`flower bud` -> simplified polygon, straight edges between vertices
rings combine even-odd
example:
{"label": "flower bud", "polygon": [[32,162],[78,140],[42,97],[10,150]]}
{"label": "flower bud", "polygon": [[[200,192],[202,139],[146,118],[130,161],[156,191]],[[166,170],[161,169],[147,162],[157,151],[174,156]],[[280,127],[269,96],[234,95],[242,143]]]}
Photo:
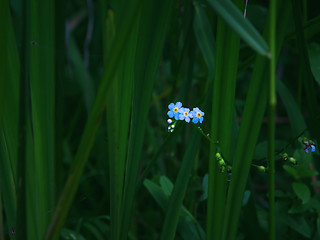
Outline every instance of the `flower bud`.
{"label": "flower bud", "polygon": [[218,161],[219,166],[225,166],[225,161],[222,159]]}
{"label": "flower bud", "polygon": [[281,156],[281,160],[285,161],[288,160],[288,155],[289,154],[285,153]]}
{"label": "flower bud", "polygon": [[266,173],[267,172],[267,168],[263,166],[257,166],[258,170],[261,172]]}
{"label": "flower bud", "polygon": [[297,165],[298,163],[295,158],[291,157],[289,159],[289,163],[290,161],[293,165]]}
{"label": "flower bud", "polygon": [[220,165],[220,172],[223,173],[224,173],[226,168],[223,164],[221,167]]}
{"label": "flower bud", "polygon": [[223,159],[220,153],[216,153],[216,158],[218,161],[222,159]]}

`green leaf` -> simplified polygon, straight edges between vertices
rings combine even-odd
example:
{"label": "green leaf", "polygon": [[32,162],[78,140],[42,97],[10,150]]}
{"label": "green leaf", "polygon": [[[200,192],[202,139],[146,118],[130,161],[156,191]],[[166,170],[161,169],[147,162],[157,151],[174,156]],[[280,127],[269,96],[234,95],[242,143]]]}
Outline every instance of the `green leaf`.
{"label": "green leaf", "polygon": [[164,211],[165,207],[166,208],[168,201],[169,196],[167,196],[164,192],[162,188],[153,182],[147,179],[145,179],[143,183],[144,185],[152,196]]}
{"label": "green leaf", "polygon": [[286,224],[290,227],[295,231],[299,233],[305,237],[308,238],[312,237],[311,236],[311,229],[304,217],[300,216],[294,217],[289,216],[286,222]]}
{"label": "green leaf", "polygon": [[318,172],[314,170],[306,169],[298,165],[299,166],[295,166],[283,165],[284,170],[286,171],[291,175],[297,180],[313,176],[318,175]]}
{"label": "green leaf", "polygon": [[85,238],[79,233],[73,230],[65,228],[64,227],[61,231],[61,238],[64,240],[85,240]]}
{"label": "green leaf", "polygon": [[93,240],[94,239],[101,240],[105,239],[101,233],[94,224],[87,222],[86,221],[83,225],[83,228],[87,229],[91,234],[91,236],[94,236]]}
{"label": "green leaf", "polygon": [[[187,209],[182,205],[179,216],[179,221],[178,225],[177,230],[184,240],[188,240],[205,239],[205,232],[197,221]],[[162,187],[159,186],[146,178],[143,183],[153,197],[163,210],[167,208],[173,185],[171,181],[165,176],[161,176],[162,182]]]}
{"label": "green leaf", "polygon": [[203,193],[201,197],[200,196],[200,201],[206,200],[208,197],[208,174],[205,174],[204,178],[203,176],[202,187],[204,192]]}
{"label": "green leaf", "polygon": [[160,179],[160,184],[163,191],[166,195],[167,196],[169,197],[170,196],[173,189],[173,185],[171,181],[167,178],[165,176],[161,176]]}
{"label": "green leaf", "polygon": [[288,211],[288,213],[293,214],[301,214],[305,213],[310,210],[314,209],[318,212],[319,212],[320,206],[320,202],[317,200],[313,198],[312,198],[305,204],[301,203],[300,201],[296,201]]}
{"label": "green leaf", "polygon": [[242,206],[245,206],[247,204],[251,194],[251,191],[247,190],[244,192],[244,194],[242,204]]}
{"label": "green leaf", "polygon": [[310,189],[304,184],[302,183],[293,182],[295,183],[292,183],[292,187],[297,196],[301,199],[303,204],[305,204],[310,201],[311,195]]}
{"label": "green leaf", "polygon": [[221,18],[250,46],[256,51],[262,55],[269,56],[269,48],[266,42],[254,27],[248,20],[244,18],[242,14],[239,10],[231,1],[219,0],[208,0],[208,1],[212,7]]}
{"label": "green leaf", "polygon": [[317,43],[310,43],[308,47],[308,52],[310,64],[311,70],[315,79],[319,86],[320,84],[320,45]]}

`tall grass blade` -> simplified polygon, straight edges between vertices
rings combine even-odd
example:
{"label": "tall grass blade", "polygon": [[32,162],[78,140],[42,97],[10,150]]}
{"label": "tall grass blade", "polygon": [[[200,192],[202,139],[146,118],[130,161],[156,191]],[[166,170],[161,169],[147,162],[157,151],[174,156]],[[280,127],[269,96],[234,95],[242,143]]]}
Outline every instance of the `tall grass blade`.
{"label": "tall grass blade", "polygon": [[[134,74],[134,60],[136,48],[138,31],[140,22],[138,17],[135,24],[132,29],[132,33],[128,39],[126,49],[116,75],[108,101],[106,112],[106,120],[107,128],[109,161],[110,189],[110,207],[111,229],[111,239],[119,239],[121,224],[120,226],[121,216],[122,196],[123,192],[127,146],[127,141],[129,133],[129,128],[133,88]],[[105,52],[109,51],[112,46],[110,44],[116,36],[116,30],[113,11],[109,8],[107,19],[107,26],[105,36]]]}
{"label": "tall grass blade", "polygon": [[131,122],[130,135],[129,140],[125,181],[125,186],[123,196],[123,208],[121,222],[121,239],[123,240],[127,238],[129,228],[134,197],[136,190],[137,180],[143,143],[145,129],[150,101],[155,77],[164,43],[165,35],[171,14],[173,1],[165,0],[160,3],[149,1],[144,2],[141,12],[141,23],[139,27],[139,32],[137,50],[137,55],[135,61],[135,77],[133,89],[133,96]]}
{"label": "tall grass blade", "polygon": [[108,64],[105,65],[104,74],[101,82],[87,122],[79,144],[77,152],[73,161],[69,175],[62,193],[57,204],[55,211],[46,234],[45,239],[58,239],[62,227],[66,219],[69,210],[77,189],[85,165],[92,147],[104,110],[108,94],[113,82],[118,65],[119,65],[122,53],[124,51],[127,38],[137,17],[138,10],[140,6],[140,3],[130,3],[126,9],[126,14],[123,15],[119,24],[119,29],[117,39],[112,42],[113,46],[108,54],[107,60],[109,59]]}
{"label": "tall grass blade", "polygon": [[269,11],[270,16],[269,35],[269,41],[271,56],[270,61],[269,78],[269,92],[268,96],[269,100],[268,118],[268,162],[269,184],[269,240],[275,240],[275,128],[276,100],[276,45],[276,0],[270,0]]}
{"label": "tall grass blade", "polygon": [[4,237],[4,233],[5,231],[4,230],[3,211],[4,213],[3,208],[2,201],[1,188],[0,190],[0,212],[1,210],[0,215],[0,240],[4,240],[5,239]]}
{"label": "tall grass blade", "polygon": [[[32,164],[26,164],[26,198],[26,220],[25,218],[26,224],[26,228],[28,229],[26,234],[28,239],[40,238],[38,229],[37,220],[37,215],[35,214],[37,210],[37,196],[35,193],[37,190],[37,176],[33,172],[34,170]],[[31,117],[32,116],[28,115],[25,121],[26,121],[26,154],[25,158],[27,163],[32,163],[34,160],[34,152],[33,148],[34,144],[32,133],[31,124]],[[17,232],[19,238],[21,233]]]}
{"label": "tall grass blade", "polygon": [[0,200],[3,204],[1,210],[5,214],[6,224],[6,233],[10,229],[16,227],[16,218],[17,200],[16,196],[17,180],[18,135],[19,107],[19,78],[20,64],[19,59],[10,11],[9,5],[9,1],[0,1],[0,26],[2,34],[0,41],[1,50],[0,57],[0,139],[0,180],[1,198]]}
{"label": "tall grass blade", "polygon": [[166,212],[166,215],[162,229],[161,236],[160,240],[173,240],[175,237],[176,230],[183,201],[188,184],[192,171],[194,165],[194,161],[197,153],[200,141],[200,135],[195,128],[193,130],[186,151],[184,155],[177,179],[175,183],[174,188],[170,197]]}
{"label": "tall grass blade", "polygon": [[[242,121],[235,151],[235,155],[233,163],[232,176],[227,199],[226,213],[225,213],[223,234],[222,239],[234,240],[236,235],[241,208],[242,199],[246,184],[256,143],[258,138],[260,128],[267,101],[267,92],[268,86],[265,78],[265,74],[267,63],[267,59],[261,56],[257,56],[254,67],[247,96],[245,107],[242,118]],[[278,2],[277,19],[280,19],[277,25],[277,56],[279,54],[290,14],[290,7],[287,6],[284,1]],[[266,33],[269,28],[266,25]],[[269,34],[265,34],[266,39]]]}
{"label": "tall grass blade", "polygon": [[[225,160],[230,164],[231,162],[230,155],[231,157],[232,126],[234,114],[234,105],[236,82],[238,66],[238,62],[240,38],[235,34],[233,30],[229,27],[220,19],[218,20],[217,37],[217,45],[215,73],[213,84],[212,113],[211,126],[211,135],[214,140],[210,145],[209,170],[209,189],[208,196],[207,219],[207,239],[221,239],[222,227],[225,209],[225,203],[227,187],[227,174],[219,171],[219,167],[216,158],[216,153],[221,152]],[[216,142],[217,140],[221,149],[217,149]]]}
{"label": "tall grass blade", "polygon": [[[50,217],[49,211],[53,209],[55,196],[54,185],[55,139],[54,105],[55,101],[55,75],[54,52],[54,40],[55,36],[54,31],[54,1],[46,1],[30,0],[30,37],[36,44],[31,46],[30,53],[30,82],[31,98],[32,120],[34,159],[30,159],[26,164],[33,167],[35,179],[35,186],[27,186],[26,191],[32,191],[35,197],[37,207],[32,214],[35,215],[37,230],[37,236],[34,236],[34,239],[43,239]],[[41,48],[42,44],[48,48]]]}
{"label": "tall grass blade", "polygon": [[320,71],[319,67],[320,57],[320,48],[319,44],[315,43],[312,43],[308,45],[308,53],[310,64],[311,70],[314,77],[318,85],[320,85]]}

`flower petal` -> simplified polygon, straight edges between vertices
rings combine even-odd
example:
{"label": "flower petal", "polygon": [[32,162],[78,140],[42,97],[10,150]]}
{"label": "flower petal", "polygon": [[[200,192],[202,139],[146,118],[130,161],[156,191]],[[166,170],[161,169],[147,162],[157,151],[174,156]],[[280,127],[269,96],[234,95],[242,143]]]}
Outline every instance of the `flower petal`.
{"label": "flower petal", "polygon": [[175,106],[178,108],[181,108],[182,107],[182,103],[181,102],[177,102]]}

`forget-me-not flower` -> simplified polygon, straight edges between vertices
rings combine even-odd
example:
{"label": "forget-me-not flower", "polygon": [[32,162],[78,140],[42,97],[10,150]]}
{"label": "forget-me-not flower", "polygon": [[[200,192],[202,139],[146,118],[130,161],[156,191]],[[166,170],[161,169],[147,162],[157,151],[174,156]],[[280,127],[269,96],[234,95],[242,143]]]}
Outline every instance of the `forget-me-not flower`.
{"label": "forget-me-not flower", "polygon": [[181,109],[182,105],[182,103],[180,102],[175,103],[177,104],[171,103],[169,104],[168,107],[170,111],[167,112],[167,114],[170,118],[174,118],[173,117],[177,120],[179,120],[179,110]]}
{"label": "forget-me-not flower", "polygon": [[193,119],[192,122],[196,124],[197,123],[200,121],[200,123],[202,123],[204,114],[204,112],[203,112],[197,107],[195,108],[193,108],[193,112],[192,110],[190,114]]}
{"label": "forget-me-not flower", "polygon": [[190,116],[190,109],[188,108],[181,108],[179,111],[180,115],[179,113],[179,120],[184,120],[189,123],[190,122],[190,118],[193,116]]}
{"label": "forget-me-not flower", "polygon": [[306,145],[304,148],[304,150],[307,154],[309,151],[314,152],[315,150],[315,145],[311,144],[310,145]]}

